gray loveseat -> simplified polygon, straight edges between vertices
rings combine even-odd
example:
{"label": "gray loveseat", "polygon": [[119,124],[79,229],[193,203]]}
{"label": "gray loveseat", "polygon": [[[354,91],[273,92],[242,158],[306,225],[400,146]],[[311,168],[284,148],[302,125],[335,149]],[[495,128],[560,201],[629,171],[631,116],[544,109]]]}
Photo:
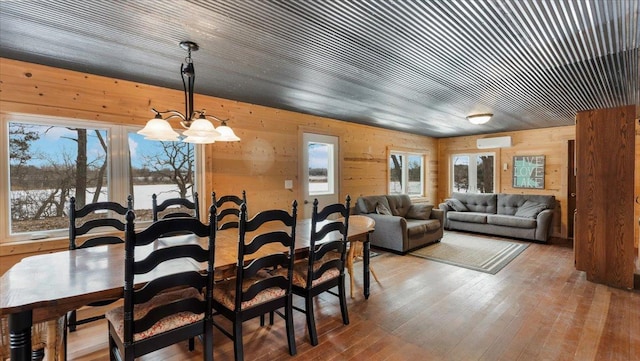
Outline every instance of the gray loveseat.
{"label": "gray loveseat", "polygon": [[443,212],[432,205],[424,204],[412,204],[411,199],[406,195],[378,195],[358,197],[354,213],[366,215],[374,219],[376,223],[375,230],[371,235],[370,240],[372,246],[402,254],[415,249],[440,241],[443,235]]}
{"label": "gray loveseat", "polygon": [[467,231],[525,239],[541,242],[547,242],[551,233],[553,214],[556,205],[555,196],[537,195],[478,193],[460,193],[454,192],[449,199],[439,205],[439,209],[444,212],[445,229]]}

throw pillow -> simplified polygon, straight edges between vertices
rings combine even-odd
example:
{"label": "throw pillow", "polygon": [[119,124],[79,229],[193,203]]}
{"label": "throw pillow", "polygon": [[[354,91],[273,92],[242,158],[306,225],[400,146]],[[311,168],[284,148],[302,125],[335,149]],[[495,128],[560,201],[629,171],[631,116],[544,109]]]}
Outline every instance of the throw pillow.
{"label": "throw pillow", "polygon": [[446,199],[445,202],[449,207],[456,211],[463,212],[469,211],[468,210],[468,209],[460,200],[453,198],[449,198],[451,199]]}
{"label": "throw pillow", "polygon": [[431,211],[434,205],[422,204],[413,204],[409,209],[405,217],[411,219],[415,219],[426,220],[430,218]]}
{"label": "throw pillow", "polygon": [[536,218],[539,213],[544,210],[547,209],[546,205],[528,200],[526,200],[524,204],[518,208],[514,215],[517,216],[527,218]]}
{"label": "throw pillow", "polygon": [[386,215],[392,215],[391,211],[387,208],[387,206],[383,204],[378,202],[376,205],[376,212],[377,214]]}

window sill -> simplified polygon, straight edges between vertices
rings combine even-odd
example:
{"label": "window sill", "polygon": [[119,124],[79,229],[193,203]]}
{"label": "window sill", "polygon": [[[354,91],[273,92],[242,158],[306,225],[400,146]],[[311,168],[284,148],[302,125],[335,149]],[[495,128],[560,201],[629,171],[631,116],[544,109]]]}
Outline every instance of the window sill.
{"label": "window sill", "polygon": [[0,243],[0,257],[20,255],[23,254],[42,253],[67,250],[69,246],[67,238],[48,238],[50,239],[34,240],[10,241]]}

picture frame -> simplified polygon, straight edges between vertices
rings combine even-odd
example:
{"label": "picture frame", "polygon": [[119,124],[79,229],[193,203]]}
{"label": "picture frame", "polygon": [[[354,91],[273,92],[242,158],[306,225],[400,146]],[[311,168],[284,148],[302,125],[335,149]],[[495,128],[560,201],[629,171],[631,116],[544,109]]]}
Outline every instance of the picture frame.
{"label": "picture frame", "polygon": [[531,156],[513,156],[513,167],[512,187],[515,188],[544,189],[545,185],[544,183],[545,175],[545,155],[535,155]]}

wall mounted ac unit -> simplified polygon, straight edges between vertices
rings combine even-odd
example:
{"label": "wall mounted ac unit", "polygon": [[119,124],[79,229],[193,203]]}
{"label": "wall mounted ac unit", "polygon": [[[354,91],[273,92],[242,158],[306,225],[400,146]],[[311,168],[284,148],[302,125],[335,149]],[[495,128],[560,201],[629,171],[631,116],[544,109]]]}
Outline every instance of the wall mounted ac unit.
{"label": "wall mounted ac unit", "polygon": [[483,138],[477,139],[477,148],[480,149],[498,148],[505,147],[511,147],[512,143],[511,142],[511,136],[502,136],[504,137]]}

